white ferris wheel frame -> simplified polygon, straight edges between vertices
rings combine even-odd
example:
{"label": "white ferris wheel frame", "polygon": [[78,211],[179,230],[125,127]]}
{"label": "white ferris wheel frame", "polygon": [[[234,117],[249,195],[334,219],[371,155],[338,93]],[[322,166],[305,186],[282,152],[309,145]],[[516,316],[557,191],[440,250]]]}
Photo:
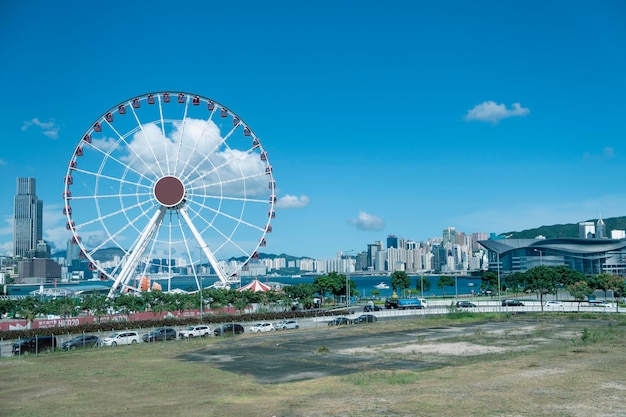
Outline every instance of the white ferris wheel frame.
{"label": "white ferris wheel frame", "polygon": [[[214,100],[195,94],[168,91],[149,93],[123,101],[98,117],[84,134],[74,149],[64,180],[64,213],[67,219],[67,228],[72,234],[72,244],[78,246],[80,257],[85,258],[101,279],[112,280],[109,298],[120,291],[139,290],[130,282],[142,273],[139,268],[151,265],[146,259],[158,244],[162,250],[169,250],[168,264],[172,275],[172,247],[175,240],[186,252],[198,289],[202,288],[195,265],[199,258],[192,255],[191,245],[200,251],[219,279],[214,286],[229,287],[240,282],[238,272],[257,257],[259,247],[266,245],[266,234],[272,231],[271,220],[275,217],[276,185],[268,156],[259,139],[245,122],[228,108]],[[104,265],[96,259],[96,252],[109,244],[124,250],[124,255],[113,267]],[[236,268],[227,270],[215,255],[225,247],[231,248],[245,260]],[[259,183],[261,176],[268,179],[265,200],[255,193],[253,185]],[[258,233],[261,237],[252,244],[246,235],[247,246],[235,239],[243,229],[250,234]],[[87,244],[81,237],[82,232],[101,233],[101,242]],[[194,126],[192,121],[203,128],[200,137],[184,141]],[[178,106],[178,118],[168,118],[163,114],[173,106]],[[211,140],[203,140],[207,131],[215,132],[209,151],[201,152]],[[73,206],[79,202],[89,204],[87,209],[79,209],[83,216],[79,219]],[[246,218],[246,210],[262,210],[263,217]],[[141,108],[151,108],[153,117],[143,121]],[[206,241],[209,230],[215,232],[219,243]],[[111,218],[123,218],[124,225],[112,226]],[[83,156],[93,155],[91,165],[83,166]],[[226,232],[216,225],[220,219],[229,226]],[[191,119],[191,112],[203,114],[205,119]],[[259,158],[251,169],[243,164],[251,164],[251,156]],[[224,135],[220,126],[227,121],[231,122]],[[118,126],[119,120],[126,120],[126,132]],[[168,137],[167,129],[176,130],[176,137]],[[132,239],[130,246],[123,246],[123,238]],[[228,187],[237,188],[234,194],[227,195]],[[201,192],[202,188],[220,191],[216,193]],[[172,232],[178,233],[177,239],[171,239]],[[176,220],[165,221],[167,214]],[[171,238],[158,237],[168,232]],[[225,208],[230,204],[234,205],[230,212]],[[117,200],[115,208],[107,207]],[[210,212],[211,216],[203,216],[204,211]],[[108,173],[114,168],[116,175]],[[117,192],[107,191],[118,187]],[[148,144],[151,139],[156,145]],[[239,148],[232,146],[235,141]]]}

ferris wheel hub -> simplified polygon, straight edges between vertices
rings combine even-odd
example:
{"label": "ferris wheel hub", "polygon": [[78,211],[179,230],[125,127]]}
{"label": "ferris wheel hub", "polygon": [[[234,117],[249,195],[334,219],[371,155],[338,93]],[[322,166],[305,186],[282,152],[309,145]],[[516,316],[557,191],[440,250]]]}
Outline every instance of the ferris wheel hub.
{"label": "ferris wheel hub", "polygon": [[154,188],[154,194],[158,202],[164,206],[170,208],[178,206],[184,200],[185,194],[185,188],[181,180],[173,176],[164,176],[157,181]]}

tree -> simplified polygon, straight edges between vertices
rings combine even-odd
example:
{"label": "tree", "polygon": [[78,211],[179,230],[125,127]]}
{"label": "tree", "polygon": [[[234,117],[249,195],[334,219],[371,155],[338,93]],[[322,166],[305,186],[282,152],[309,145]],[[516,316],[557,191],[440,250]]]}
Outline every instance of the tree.
{"label": "tree", "polygon": [[429,277],[424,277],[423,275],[417,280],[416,289],[421,293],[430,291],[431,287],[431,282]]}
{"label": "tree", "polygon": [[525,278],[523,272],[515,272],[510,274],[505,277],[506,288],[511,289],[515,292],[523,290],[524,286]]}
{"label": "tree", "polygon": [[568,285],[567,289],[572,296],[578,301],[578,311],[580,311],[580,303],[593,294],[594,290],[595,289],[591,288],[585,280],[579,281]]}
{"label": "tree", "polygon": [[535,267],[525,272],[523,276],[524,282],[524,290],[534,292],[539,296],[542,310],[543,312],[543,294],[556,294],[557,289],[560,279],[559,275],[554,268],[542,265],[542,266]]}
{"label": "tree", "polygon": [[563,265],[559,265],[554,268],[556,272],[559,276],[559,283],[564,286],[568,286],[575,283],[585,280],[585,275],[577,271],[571,269],[567,266]]}
{"label": "tree", "polygon": [[491,271],[487,271],[482,274],[481,279],[482,281],[480,287],[481,291],[486,291],[484,292],[491,291],[493,294],[493,289],[498,287],[498,275]]}
{"label": "tree", "polygon": [[319,276],[315,278],[314,283],[317,289],[317,293],[319,294],[323,301],[326,294],[330,293],[336,296],[341,294],[341,290],[344,289],[343,294],[345,294],[345,275],[343,279],[335,272],[331,272],[330,274],[323,276]]}
{"label": "tree", "polygon": [[454,286],[455,284],[454,280],[452,277],[443,275],[445,276],[442,276],[438,279],[437,284],[438,288],[442,290],[443,292],[443,297],[445,297],[445,287],[450,286]]}
{"label": "tree", "polygon": [[400,292],[405,289],[411,287],[411,281],[406,272],[402,271],[394,271],[391,276],[391,285],[393,291],[400,290]]}
{"label": "tree", "polygon": [[284,304],[282,305],[288,305],[290,309],[294,302],[297,302],[301,304],[306,308],[310,308],[315,305],[314,296],[317,291],[316,286],[312,283],[301,283],[295,285],[285,286],[283,290],[284,294],[284,298],[280,301]]}

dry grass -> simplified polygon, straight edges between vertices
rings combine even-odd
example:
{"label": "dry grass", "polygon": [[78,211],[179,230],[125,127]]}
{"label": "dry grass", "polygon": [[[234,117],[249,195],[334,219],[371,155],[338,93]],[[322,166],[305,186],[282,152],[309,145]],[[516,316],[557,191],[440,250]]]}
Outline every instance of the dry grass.
{"label": "dry grass", "polygon": [[[77,352],[62,352],[34,357],[13,358],[0,361],[0,416],[94,416],[117,415],[144,416],[285,416],[414,416],[427,415],[450,416],[626,416],[626,374],[624,368],[626,353],[625,321],[599,322],[588,327],[575,321],[545,322],[540,316],[530,325],[521,325],[513,331],[498,333],[476,332],[468,336],[429,341],[418,339],[410,344],[367,347],[343,354],[375,354],[383,358],[401,355],[405,359],[442,362],[444,367],[421,372],[364,370],[349,375],[278,384],[259,384],[251,377],[225,372],[208,365],[177,360],[182,353],[200,350],[215,339]],[[393,325],[413,331],[430,323],[406,320]],[[386,324],[379,323],[350,332],[370,332]]]}

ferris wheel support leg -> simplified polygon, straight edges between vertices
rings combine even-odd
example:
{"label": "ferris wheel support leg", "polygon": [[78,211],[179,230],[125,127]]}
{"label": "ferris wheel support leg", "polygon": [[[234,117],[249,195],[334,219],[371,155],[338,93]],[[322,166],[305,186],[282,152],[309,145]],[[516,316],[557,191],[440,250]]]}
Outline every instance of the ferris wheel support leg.
{"label": "ferris wheel support leg", "polygon": [[207,258],[210,264],[213,268],[221,282],[226,286],[227,286],[233,282],[229,281],[226,273],[219,265],[217,260],[214,255],[210,250],[208,246],[194,225],[189,217],[185,207],[180,209],[181,215],[187,224],[199,245],[201,249]]}
{"label": "ferris wheel support leg", "polygon": [[135,271],[140,259],[145,252],[149,243],[158,229],[165,215],[167,208],[162,206],[155,213],[148,224],[143,230],[141,234],[122,269],[118,275],[108,294],[108,298],[112,298],[115,293],[121,284],[125,286],[127,285]]}

